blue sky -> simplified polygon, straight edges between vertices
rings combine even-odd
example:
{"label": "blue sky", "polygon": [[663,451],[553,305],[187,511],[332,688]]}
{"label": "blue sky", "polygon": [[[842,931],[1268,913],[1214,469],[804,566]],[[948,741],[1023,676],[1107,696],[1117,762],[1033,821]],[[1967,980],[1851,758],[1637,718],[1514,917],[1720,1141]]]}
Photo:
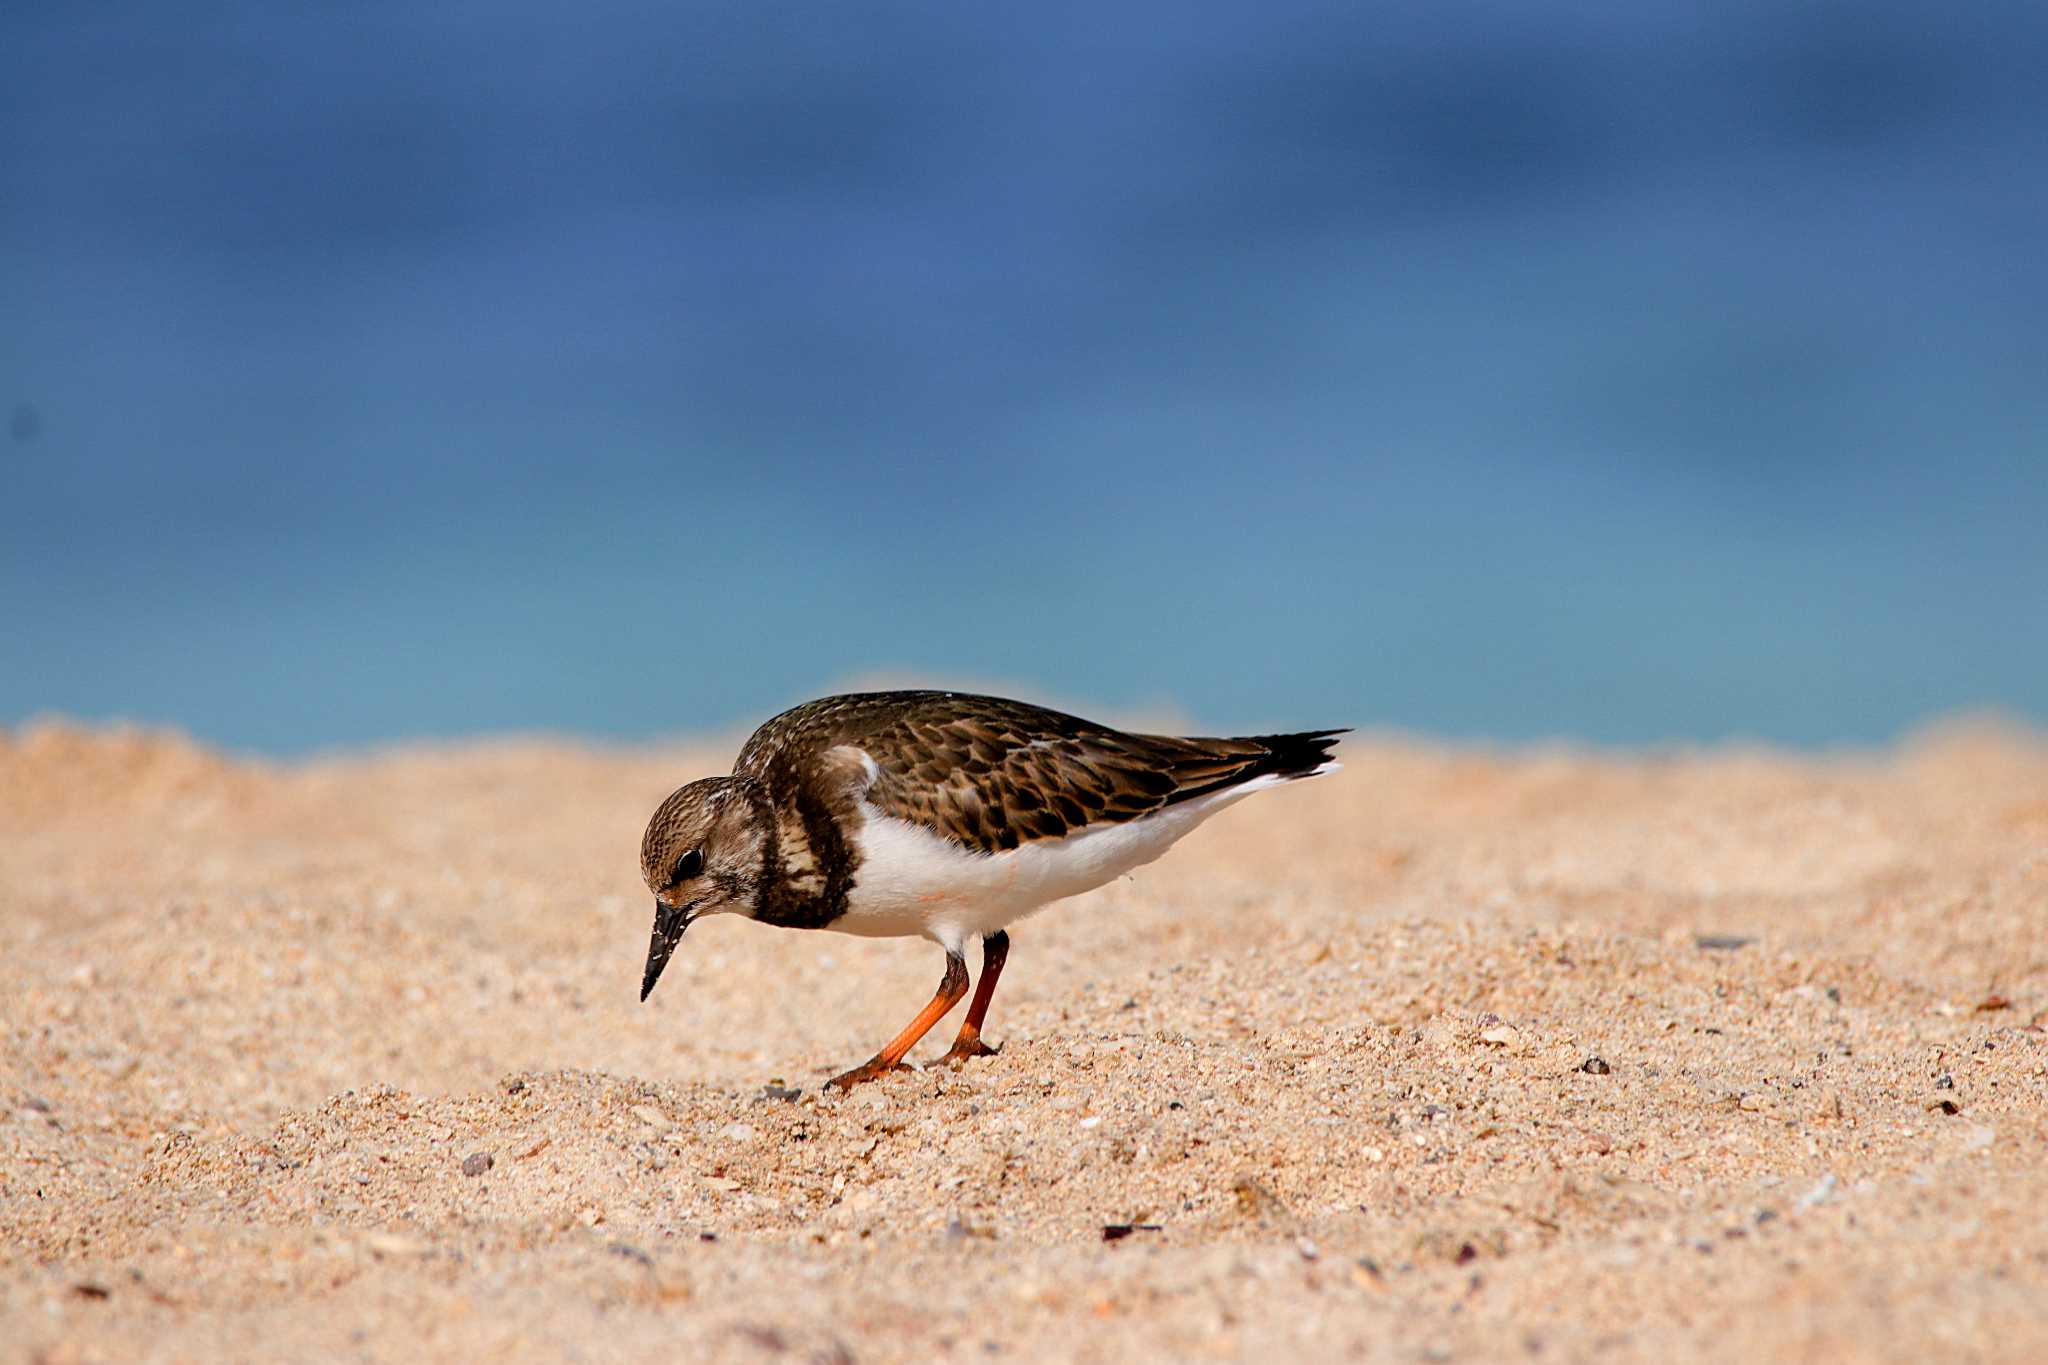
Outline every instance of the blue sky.
{"label": "blue sky", "polygon": [[1116,708],[1170,701],[1204,729],[1359,723],[1459,736],[1872,742],[1961,707],[2048,719],[2048,252],[2048,19],[2029,6],[1593,4],[1555,13],[1497,4],[781,8],[607,3],[569,8],[493,5],[8,6],[0,25],[0,579],[0,724],[48,711],[178,725],[217,743],[281,753],[424,735],[543,729],[619,737],[729,728],[864,673],[977,678]]}

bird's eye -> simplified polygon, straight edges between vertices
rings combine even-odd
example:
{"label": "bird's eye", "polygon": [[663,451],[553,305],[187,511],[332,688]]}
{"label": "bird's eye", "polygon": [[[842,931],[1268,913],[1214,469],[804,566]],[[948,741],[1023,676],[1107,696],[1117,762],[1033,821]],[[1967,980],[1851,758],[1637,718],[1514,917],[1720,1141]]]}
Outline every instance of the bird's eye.
{"label": "bird's eye", "polygon": [[692,849],[682,855],[676,864],[671,881],[672,884],[700,875],[703,870],[704,863],[701,849]]}

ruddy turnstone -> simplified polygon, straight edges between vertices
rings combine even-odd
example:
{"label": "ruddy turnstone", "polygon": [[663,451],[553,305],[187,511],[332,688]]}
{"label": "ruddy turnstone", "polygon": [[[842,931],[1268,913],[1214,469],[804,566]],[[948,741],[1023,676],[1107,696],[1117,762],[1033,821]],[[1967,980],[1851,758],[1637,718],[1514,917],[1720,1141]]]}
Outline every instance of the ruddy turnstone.
{"label": "ruddy turnstone", "polygon": [[896,1070],[907,1052],[968,990],[964,948],[975,938],[983,944],[983,971],[963,1025],[943,1065],[994,1052],[979,1036],[1008,948],[1007,925],[1053,902],[1088,891],[1153,860],[1210,815],[1258,790],[1331,771],[1337,730],[1230,738],[1192,738],[1130,734],[1041,707],[999,698],[938,691],[895,691],[827,697],[792,709],[764,723],[744,745],[729,776],[694,781],[671,794],[655,812],[644,835],[641,871],[655,898],[654,925],[640,996],[646,1000],[688,925],[707,915],[730,912],[772,925],[874,936],[923,935],[945,948],[945,975],[931,1003],[872,1059],[829,1082],[843,1088]]}

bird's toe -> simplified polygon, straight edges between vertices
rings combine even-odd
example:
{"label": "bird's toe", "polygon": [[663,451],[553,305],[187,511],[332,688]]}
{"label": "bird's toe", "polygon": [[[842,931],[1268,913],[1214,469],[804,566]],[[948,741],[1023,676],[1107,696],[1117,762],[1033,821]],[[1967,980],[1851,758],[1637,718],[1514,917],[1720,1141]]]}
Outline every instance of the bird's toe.
{"label": "bird's toe", "polygon": [[826,1082],[827,1086],[843,1090],[849,1089],[854,1085],[880,1078],[895,1071],[907,1071],[915,1069],[901,1061],[890,1063],[878,1057],[860,1066],[833,1077]]}

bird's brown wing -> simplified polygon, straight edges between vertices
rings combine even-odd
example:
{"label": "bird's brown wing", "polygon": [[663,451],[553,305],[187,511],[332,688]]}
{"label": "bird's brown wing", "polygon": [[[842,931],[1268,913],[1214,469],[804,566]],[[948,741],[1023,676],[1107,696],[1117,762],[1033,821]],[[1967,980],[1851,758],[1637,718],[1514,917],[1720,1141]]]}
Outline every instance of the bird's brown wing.
{"label": "bird's brown wing", "polygon": [[767,770],[784,763],[822,764],[833,746],[851,745],[866,753],[878,770],[865,798],[886,814],[925,826],[970,849],[994,854],[1035,840],[1057,838],[1089,824],[1129,821],[1178,801],[1215,792],[1265,774],[1306,775],[1327,759],[1332,735],[1190,738],[1128,734],[1052,710],[1004,699],[942,692],[896,692],[826,698],[771,720],[744,750],[735,771]]}

